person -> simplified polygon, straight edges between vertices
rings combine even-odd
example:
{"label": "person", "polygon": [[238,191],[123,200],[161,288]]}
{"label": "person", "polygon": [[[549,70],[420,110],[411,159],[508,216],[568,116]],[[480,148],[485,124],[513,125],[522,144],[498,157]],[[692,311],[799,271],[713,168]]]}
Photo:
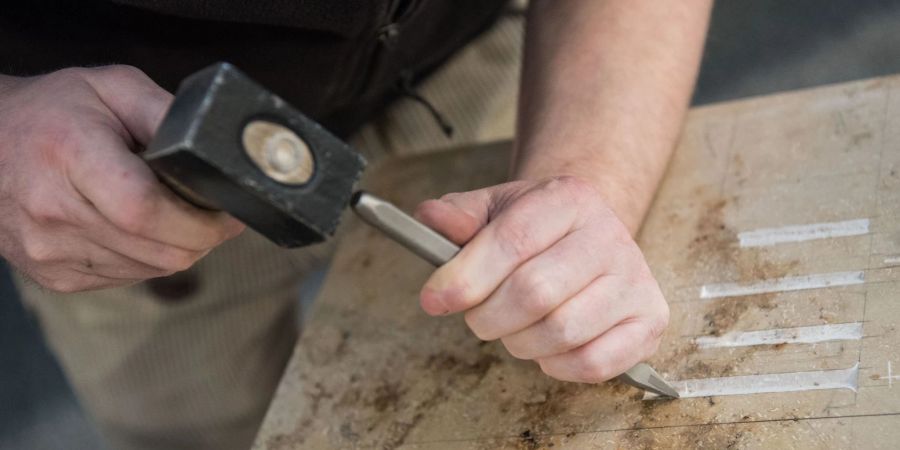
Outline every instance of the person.
{"label": "person", "polygon": [[[250,444],[294,343],[296,287],[301,274],[328,255],[329,246],[280,252],[227,214],[193,208],[160,184],[136,153],[151,140],[180,78],[217,60],[229,60],[341,136],[350,136],[404,94],[424,101],[414,87],[499,19],[506,7],[506,1],[450,0],[231,1],[189,2],[149,0],[83,1],[39,0],[8,5],[0,14],[0,111],[0,254],[20,273],[19,286],[83,404],[114,448],[245,448]],[[595,383],[607,380],[654,354],[668,319],[667,305],[634,239],[676,142],[695,81],[712,1],[663,2],[626,0],[533,0],[528,7],[511,181],[423,202],[415,214],[464,249],[434,273],[421,290],[421,307],[430,315],[462,313],[475,336],[486,341],[499,339],[513,356],[535,361],[546,374],[564,381]]]}

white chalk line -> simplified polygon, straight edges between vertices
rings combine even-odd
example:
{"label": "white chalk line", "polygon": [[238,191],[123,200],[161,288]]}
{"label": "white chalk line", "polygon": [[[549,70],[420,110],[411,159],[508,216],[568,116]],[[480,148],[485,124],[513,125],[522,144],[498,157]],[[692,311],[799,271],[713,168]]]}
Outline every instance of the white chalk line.
{"label": "white chalk line", "polygon": [[[851,367],[845,369],[741,376],[682,380],[669,382],[683,398],[788,392],[834,389],[847,389],[856,392],[859,367],[858,363]],[[657,394],[645,393],[643,400],[649,400],[659,398]]]}
{"label": "white chalk line", "polygon": [[836,222],[818,223],[769,228],[765,228],[738,233],[740,247],[754,247],[769,246],[782,243],[807,241],[811,240],[852,236],[868,234],[870,222],[867,218]]}
{"label": "white chalk line", "polygon": [[859,321],[852,323],[847,323],[800,327],[728,333],[721,336],[704,336],[695,338],[694,341],[699,348],[727,348],[765,345],[788,344],[812,344],[822,342],[845,340],[860,340],[863,336],[863,326]]}
{"label": "white chalk line", "polygon": [[753,295],[757,294],[825,288],[861,284],[865,282],[865,273],[861,271],[852,271],[848,272],[841,272],[784,277],[743,283],[723,283],[703,285],[700,290],[700,298],[705,299]]}
{"label": "white chalk line", "polygon": [[883,263],[887,265],[900,265],[900,255],[897,255],[893,256],[885,257]]}

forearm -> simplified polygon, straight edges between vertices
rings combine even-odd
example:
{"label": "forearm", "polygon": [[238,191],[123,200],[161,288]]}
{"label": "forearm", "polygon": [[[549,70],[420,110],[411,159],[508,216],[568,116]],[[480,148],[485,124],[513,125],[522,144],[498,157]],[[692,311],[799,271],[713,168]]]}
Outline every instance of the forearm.
{"label": "forearm", "polygon": [[661,2],[647,0],[533,0],[529,11],[518,123],[514,174],[517,179],[533,179],[559,175],[574,175],[591,181],[633,234],[638,230],[677,140],[696,78],[712,0]]}

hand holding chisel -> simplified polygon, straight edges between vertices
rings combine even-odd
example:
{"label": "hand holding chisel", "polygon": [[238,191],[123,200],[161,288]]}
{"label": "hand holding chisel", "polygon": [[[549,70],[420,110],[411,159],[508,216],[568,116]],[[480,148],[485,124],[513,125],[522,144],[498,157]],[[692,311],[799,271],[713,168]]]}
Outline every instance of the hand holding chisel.
{"label": "hand holding chisel", "polygon": [[[397,242],[435,266],[439,266],[447,262],[460,251],[458,246],[403,212],[392,204],[365,192],[358,192],[353,195],[351,205],[355,212],[367,223],[380,230]],[[679,398],[678,392],[647,364],[640,363],[618,377],[619,381],[662,396]]]}

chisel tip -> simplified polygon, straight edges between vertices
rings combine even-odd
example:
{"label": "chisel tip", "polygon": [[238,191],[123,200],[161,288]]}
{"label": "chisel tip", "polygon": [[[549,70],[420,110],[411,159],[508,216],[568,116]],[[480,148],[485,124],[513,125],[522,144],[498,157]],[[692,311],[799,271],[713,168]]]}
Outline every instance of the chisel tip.
{"label": "chisel tip", "polygon": [[673,398],[680,398],[679,392],[651,367],[644,363],[639,363],[621,375],[619,376],[619,380],[625,383],[662,396]]}

